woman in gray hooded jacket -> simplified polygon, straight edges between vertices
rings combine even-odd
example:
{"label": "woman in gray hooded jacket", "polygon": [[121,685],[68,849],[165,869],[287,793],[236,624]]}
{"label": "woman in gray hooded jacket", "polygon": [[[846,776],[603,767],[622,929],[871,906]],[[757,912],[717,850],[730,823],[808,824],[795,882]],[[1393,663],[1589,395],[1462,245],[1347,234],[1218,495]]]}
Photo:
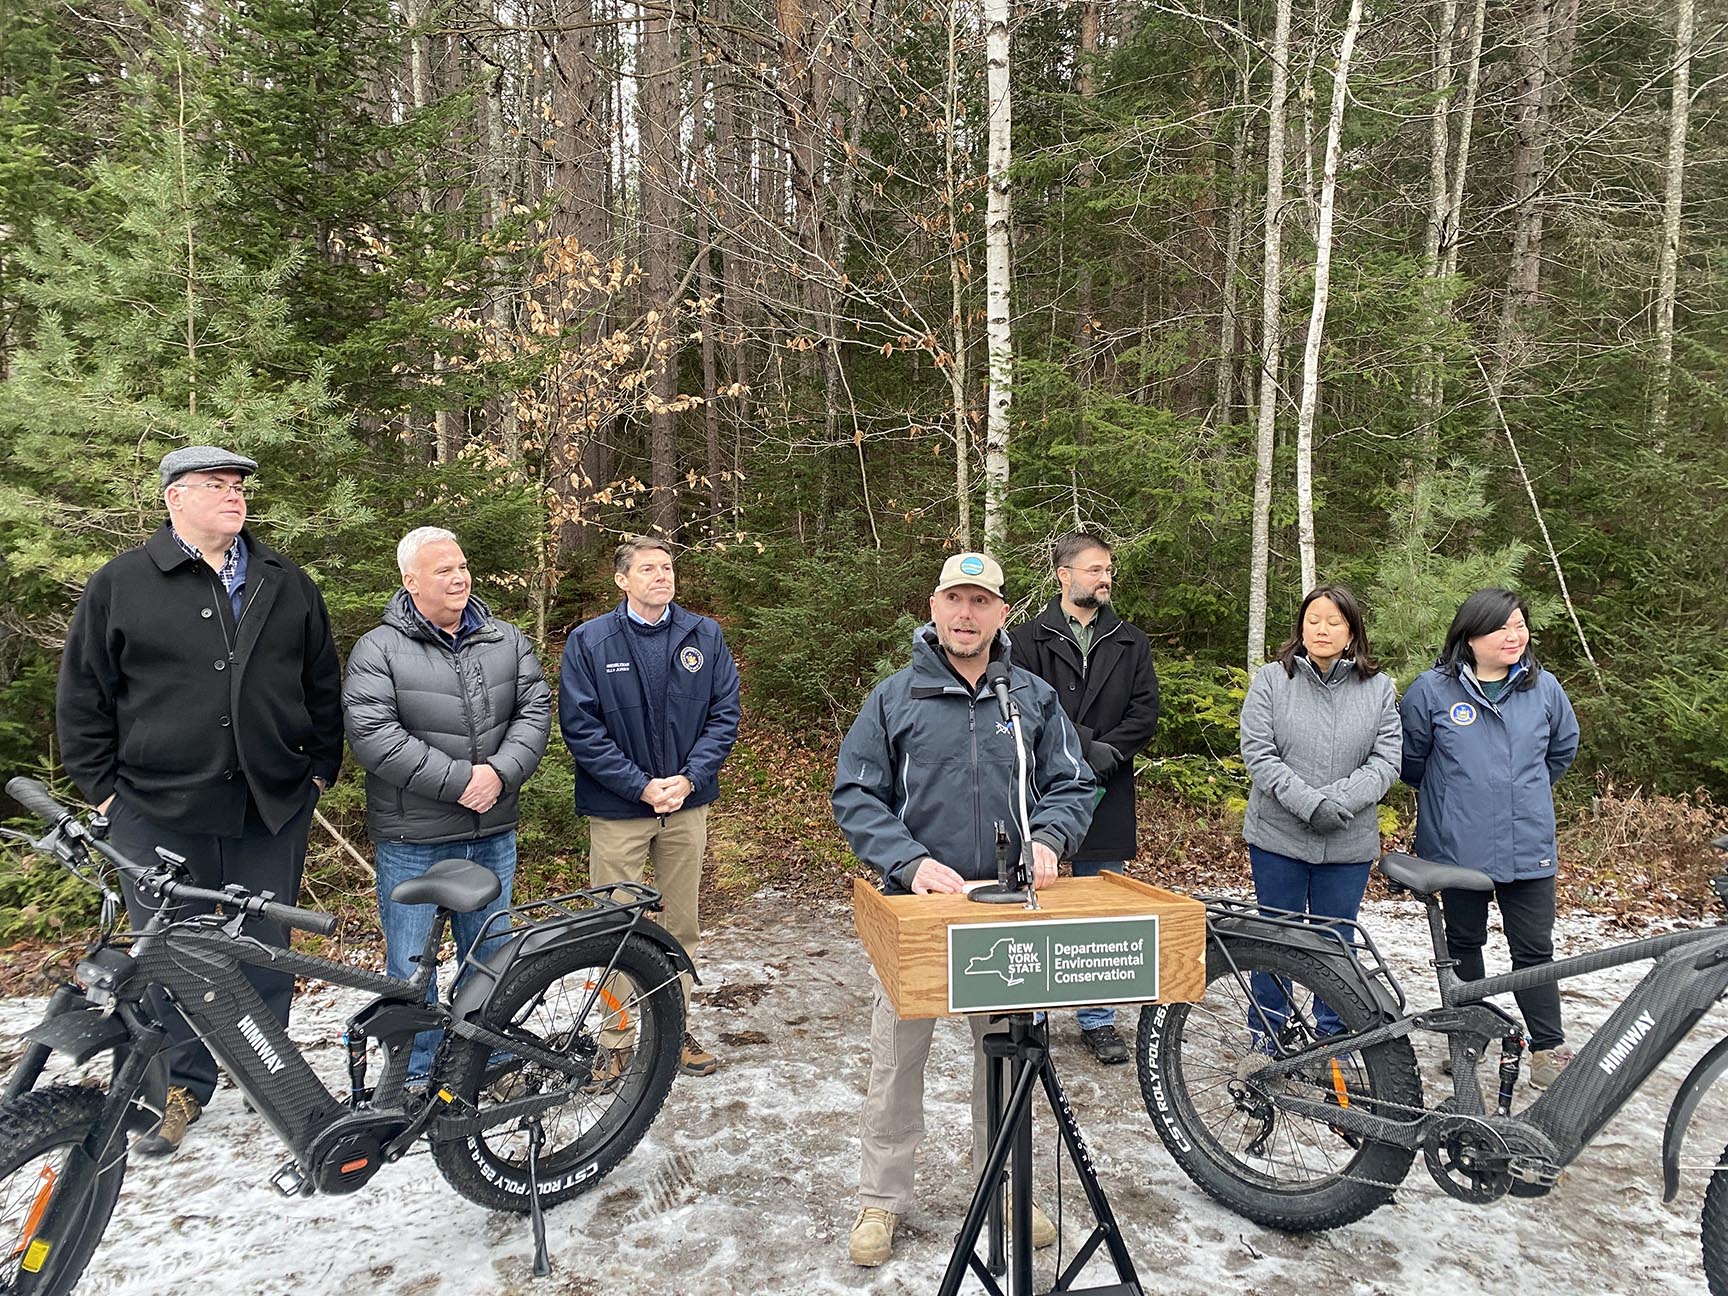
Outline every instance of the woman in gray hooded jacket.
{"label": "woman in gray hooded jacket", "polygon": [[[1301,604],[1294,631],[1275,658],[1258,671],[1248,689],[1240,717],[1240,746],[1252,783],[1244,824],[1257,900],[1264,906],[1354,920],[1380,843],[1376,806],[1398,776],[1403,738],[1393,682],[1372,659],[1359,603],[1344,585],[1311,589]],[[1273,977],[1255,977],[1255,996],[1275,1027],[1288,1011]],[[1322,1002],[1315,1011],[1323,1033],[1341,1029],[1336,1015]]]}

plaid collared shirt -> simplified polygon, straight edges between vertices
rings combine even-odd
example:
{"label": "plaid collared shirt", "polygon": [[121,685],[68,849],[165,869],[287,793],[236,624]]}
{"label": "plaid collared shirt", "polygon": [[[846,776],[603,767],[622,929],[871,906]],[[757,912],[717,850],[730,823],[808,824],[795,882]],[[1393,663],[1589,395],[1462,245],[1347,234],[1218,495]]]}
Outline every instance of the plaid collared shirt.
{"label": "plaid collared shirt", "polygon": [[[245,580],[245,548],[243,539],[237,534],[226,552],[218,574],[232,603],[238,604],[238,597]],[[204,558],[202,551],[184,539],[171,526],[171,534],[181,549],[196,561],[202,562]],[[237,617],[239,610],[235,605],[234,612]]]}

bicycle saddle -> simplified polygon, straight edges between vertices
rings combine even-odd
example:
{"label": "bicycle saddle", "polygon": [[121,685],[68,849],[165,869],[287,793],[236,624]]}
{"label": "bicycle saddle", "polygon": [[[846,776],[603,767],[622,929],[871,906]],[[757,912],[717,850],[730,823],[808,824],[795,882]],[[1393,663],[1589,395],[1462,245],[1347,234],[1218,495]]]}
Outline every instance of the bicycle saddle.
{"label": "bicycle saddle", "polygon": [[1494,883],[1488,875],[1478,870],[1439,863],[1401,852],[1388,852],[1379,859],[1381,873],[1393,882],[1421,895],[1433,895],[1444,889],[1456,889],[1474,891],[1491,891]]}
{"label": "bicycle saddle", "polygon": [[434,863],[420,876],[398,884],[390,893],[390,900],[400,904],[436,904],[452,912],[465,913],[480,909],[499,895],[501,886],[498,876],[489,869],[466,859],[449,858]]}

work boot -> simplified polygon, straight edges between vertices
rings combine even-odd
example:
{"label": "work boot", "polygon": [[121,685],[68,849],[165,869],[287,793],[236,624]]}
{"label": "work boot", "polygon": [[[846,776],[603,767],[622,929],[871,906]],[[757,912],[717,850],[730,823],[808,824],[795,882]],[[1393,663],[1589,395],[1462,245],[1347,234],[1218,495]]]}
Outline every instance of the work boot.
{"label": "work boot", "polygon": [[590,1081],[584,1085],[582,1091],[589,1094],[609,1093],[616,1090],[625,1074],[629,1071],[633,1060],[633,1046],[622,1045],[613,1049],[604,1049],[596,1056]]}
{"label": "work boot", "polygon": [[865,1267],[877,1267],[891,1257],[893,1237],[900,1216],[881,1208],[867,1207],[860,1210],[850,1233],[849,1256],[853,1264]]}
{"label": "work boot", "polygon": [[[1031,1208],[1031,1226],[1030,1233],[1034,1249],[1044,1249],[1054,1244],[1058,1237],[1057,1227],[1040,1204],[1034,1201]],[[1013,1202],[1011,1198],[1003,1197],[1004,1224],[1011,1230],[1013,1217]]]}
{"label": "work boot", "polygon": [[690,1032],[686,1031],[683,1036],[680,1063],[680,1070],[682,1074],[693,1076],[705,1076],[713,1074],[718,1068],[718,1058],[705,1049]]}
{"label": "work boot", "polygon": [[186,1087],[174,1086],[169,1089],[165,1103],[163,1120],[155,1131],[137,1140],[132,1150],[139,1154],[149,1156],[167,1156],[178,1151],[190,1125],[197,1122],[201,1116],[202,1106]]}
{"label": "work boot", "polygon": [[1575,1050],[1567,1046],[1561,1045],[1552,1049],[1531,1051],[1528,1083],[1532,1089],[1542,1090],[1548,1088],[1573,1059]]}
{"label": "work boot", "polygon": [[1082,1043],[1102,1065],[1114,1065],[1125,1064],[1128,1060],[1128,1051],[1125,1043],[1113,1024],[1107,1024],[1092,1028],[1081,1030]]}

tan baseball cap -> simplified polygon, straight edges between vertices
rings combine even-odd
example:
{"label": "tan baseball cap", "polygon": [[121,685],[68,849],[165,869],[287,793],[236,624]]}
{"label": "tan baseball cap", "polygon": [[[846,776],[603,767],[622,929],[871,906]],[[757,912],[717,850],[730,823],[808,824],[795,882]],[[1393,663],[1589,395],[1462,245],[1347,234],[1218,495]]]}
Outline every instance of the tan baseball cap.
{"label": "tan baseball cap", "polygon": [[938,582],[933,592],[939,593],[950,588],[965,585],[973,585],[985,589],[999,598],[1004,597],[1003,591],[1005,582],[1003,570],[995,559],[984,553],[969,552],[952,555],[943,565]]}

